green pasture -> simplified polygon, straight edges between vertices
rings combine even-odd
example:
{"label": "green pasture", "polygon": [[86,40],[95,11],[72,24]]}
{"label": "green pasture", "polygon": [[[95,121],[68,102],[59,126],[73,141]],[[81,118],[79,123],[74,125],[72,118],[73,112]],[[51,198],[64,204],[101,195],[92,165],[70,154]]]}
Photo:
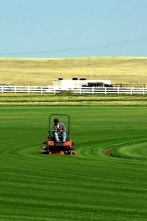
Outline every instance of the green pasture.
{"label": "green pasture", "polygon": [[62,95],[56,94],[57,95],[51,94],[41,94],[15,93],[0,93],[0,106],[3,105],[10,105],[8,106],[17,105],[30,105],[35,105],[39,106],[40,105],[55,106],[76,105],[80,106],[78,105],[103,106],[146,106],[147,104],[147,95],[120,95],[110,94],[106,95],[102,94],[82,95],[77,94],[69,95],[68,96],[68,91],[67,94]]}
{"label": "green pasture", "polygon": [[[49,221],[59,221],[57,220],[70,221],[78,220],[87,221],[146,221],[147,213],[147,108],[144,106],[130,106],[120,107],[108,106],[109,107],[100,106],[8,106],[4,105],[0,107],[0,221]],[[73,156],[52,155],[44,155],[40,154],[40,147],[42,142],[46,139],[48,131],[48,116],[53,113],[65,113],[70,115],[71,119],[71,136],[75,144],[77,155]],[[103,151],[109,148],[113,148],[112,154],[114,157],[105,155]]]}

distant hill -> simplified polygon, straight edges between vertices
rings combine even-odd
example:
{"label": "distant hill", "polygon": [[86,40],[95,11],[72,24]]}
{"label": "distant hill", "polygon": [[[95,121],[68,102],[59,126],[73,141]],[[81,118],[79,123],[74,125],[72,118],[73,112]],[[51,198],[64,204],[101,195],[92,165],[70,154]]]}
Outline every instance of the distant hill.
{"label": "distant hill", "polygon": [[15,85],[52,85],[52,81],[61,77],[64,79],[72,79],[73,77],[90,79],[94,79],[111,80],[112,84],[119,83],[133,83],[146,84],[147,88],[147,57],[86,57],[84,58],[62,58],[56,59],[48,58],[44,59],[30,58],[0,58],[0,84],[3,83]]}

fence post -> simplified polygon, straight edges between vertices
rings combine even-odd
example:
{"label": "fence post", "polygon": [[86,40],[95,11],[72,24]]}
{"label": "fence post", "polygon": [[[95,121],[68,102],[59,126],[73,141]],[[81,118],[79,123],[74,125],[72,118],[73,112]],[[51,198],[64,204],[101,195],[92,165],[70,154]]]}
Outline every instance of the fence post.
{"label": "fence post", "polygon": [[130,88],[130,93],[132,96],[132,88]]}
{"label": "fence post", "polygon": [[94,94],[94,85],[92,88],[92,94]]}
{"label": "fence post", "polygon": [[143,96],[145,93],[145,91],[143,87]]}
{"label": "fence post", "polygon": [[107,93],[107,87],[105,87],[105,96]]}
{"label": "fence post", "polygon": [[3,85],[2,87],[2,94],[4,92]]}
{"label": "fence post", "polygon": [[119,87],[118,88],[118,96],[120,94]]}
{"label": "fence post", "polygon": [[28,86],[28,93],[30,93],[30,86]]}
{"label": "fence post", "polygon": [[41,95],[43,93],[43,89],[41,85]]}
{"label": "fence post", "polygon": [[15,87],[15,94],[17,92],[16,85]]}

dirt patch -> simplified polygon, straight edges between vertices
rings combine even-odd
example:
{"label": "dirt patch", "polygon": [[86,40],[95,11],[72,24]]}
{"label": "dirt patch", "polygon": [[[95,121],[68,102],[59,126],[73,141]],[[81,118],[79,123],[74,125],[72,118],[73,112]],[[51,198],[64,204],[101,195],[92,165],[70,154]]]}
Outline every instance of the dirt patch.
{"label": "dirt patch", "polygon": [[115,147],[113,147],[106,149],[104,152],[104,154],[108,156],[112,156],[112,152]]}

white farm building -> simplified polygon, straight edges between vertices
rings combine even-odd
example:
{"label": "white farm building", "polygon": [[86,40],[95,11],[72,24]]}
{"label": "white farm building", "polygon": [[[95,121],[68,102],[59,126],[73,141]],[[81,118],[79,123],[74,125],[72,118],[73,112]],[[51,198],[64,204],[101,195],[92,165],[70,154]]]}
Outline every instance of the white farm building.
{"label": "white farm building", "polygon": [[58,78],[58,80],[53,80],[53,86],[57,88],[63,88],[61,89],[65,90],[69,88],[78,88],[86,86],[84,87],[90,87],[94,86],[96,87],[100,86],[101,87],[105,87],[105,85],[111,85],[111,81],[109,80],[87,80],[84,78],[79,78],[81,79],[76,78],[72,78],[72,80],[65,80],[62,78]]}

